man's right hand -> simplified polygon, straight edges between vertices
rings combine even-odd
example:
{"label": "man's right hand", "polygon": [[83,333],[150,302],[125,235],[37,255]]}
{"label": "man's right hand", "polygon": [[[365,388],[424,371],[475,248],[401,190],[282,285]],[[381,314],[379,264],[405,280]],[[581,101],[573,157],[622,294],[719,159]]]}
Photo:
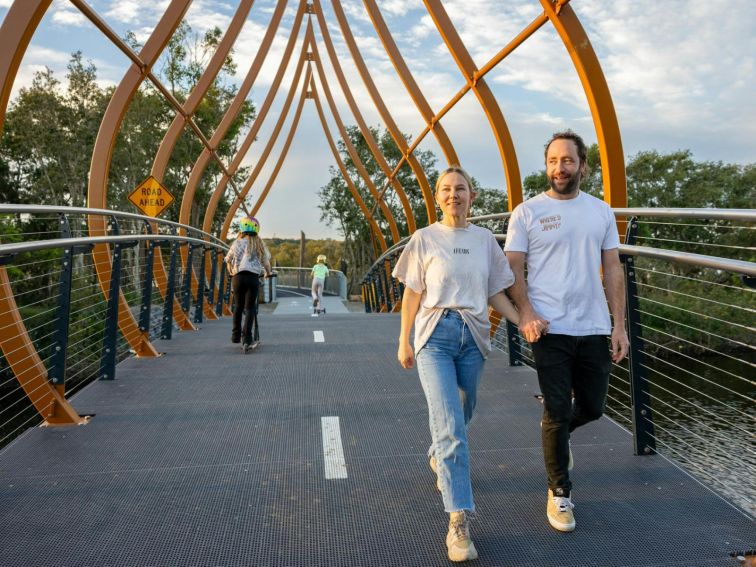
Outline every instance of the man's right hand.
{"label": "man's right hand", "polygon": [[540,337],[548,332],[549,322],[542,317],[532,309],[527,309],[520,312],[520,317],[519,330],[527,342],[532,343],[538,341]]}

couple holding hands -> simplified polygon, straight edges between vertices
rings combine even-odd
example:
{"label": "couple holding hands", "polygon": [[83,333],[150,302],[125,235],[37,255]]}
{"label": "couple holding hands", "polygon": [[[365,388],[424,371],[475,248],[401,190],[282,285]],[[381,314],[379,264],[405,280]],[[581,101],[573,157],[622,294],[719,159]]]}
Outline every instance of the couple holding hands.
{"label": "couple holding hands", "polygon": [[[470,535],[468,513],[475,510],[471,486],[467,426],[472,417],[485,358],[491,353],[488,306],[519,326],[521,334],[531,344],[544,403],[541,432],[547,480],[547,518],[551,526],[560,531],[571,531],[575,528],[569,471],[572,461],[569,441],[572,430],[600,417],[605,406],[611,365],[627,356],[628,340],[625,329],[624,279],[618,251],[619,241],[614,215],[607,203],[580,191],[580,183],[586,172],[586,146],[580,137],[570,130],[554,134],[544,149],[549,189],[518,206],[511,215],[503,252],[491,232],[466,221],[475,193],[470,176],[460,167],[451,167],[440,173],[435,189],[435,199],[443,214],[442,220],[413,233],[392,274],[405,285],[402,301],[398,359],[405,369],[416,365],[428,406],[431,437],[429,460],[450,519],[446,543],[450,561],[467,561],[478,557]],[[409,340],[414,324],[414,346]]]}

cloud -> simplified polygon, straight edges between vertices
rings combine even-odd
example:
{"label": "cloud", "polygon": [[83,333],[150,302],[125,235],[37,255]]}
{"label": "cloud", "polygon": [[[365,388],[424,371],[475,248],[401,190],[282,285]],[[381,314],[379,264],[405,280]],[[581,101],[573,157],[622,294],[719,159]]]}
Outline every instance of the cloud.
{"label": "cloud", "polygon": [[56,24],[63,26],[80,27],[88,25],[89,21],[80,11],[65,0],[55,0],[47,12],[52,14],[52,21]]}

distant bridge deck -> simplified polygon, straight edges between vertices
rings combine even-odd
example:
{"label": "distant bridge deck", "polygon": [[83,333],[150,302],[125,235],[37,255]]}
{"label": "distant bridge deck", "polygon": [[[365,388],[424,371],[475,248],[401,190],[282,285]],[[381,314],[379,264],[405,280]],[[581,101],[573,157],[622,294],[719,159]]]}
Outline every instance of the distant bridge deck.
{"label": "distant bridge deck", "polygon": [[[34,428],[0,452],[0,566],[270,566],[447,565],[444,542],[447,518],[425,457],[429,439],[425,401],[415,371],[402,371],[395,359],[399,315],[331,314],[315,318],[307,310],[286,316],[280,313],[261,313],[262,345],[245,357],[229,342],[230,319],[204,323],[200,332],[177,333],[172,340],[157,343],[166,354],[158,359],[128,359],[119,365],[116,381],[92,383],[72,400],[79,413],[97,414],[88,425],[75,428]],[[630,435],[607,418],[583,428],[573,436],[577,531],[565,535],[550,528],[545,517],[545,476],[540,448],[538,386],[530,368],[509,368],[504,354],[494,353],[486,366],[477,413],[470,430],[473,484],[478,510],[471,527],[481,558],[472,564],[503,566],[736,566],[729,552],[754,545],[754,522],[661,457],[633,457]],[[348,478],[325,479],[321,417],[338,415]],[[323,331],[324,342],[314,342],[314,331]]]}

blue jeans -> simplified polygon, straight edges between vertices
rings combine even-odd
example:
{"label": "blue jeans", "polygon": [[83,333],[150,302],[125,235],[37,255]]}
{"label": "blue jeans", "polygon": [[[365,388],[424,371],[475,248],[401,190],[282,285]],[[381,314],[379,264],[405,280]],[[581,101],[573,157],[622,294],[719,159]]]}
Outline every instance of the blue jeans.
{"label": "blue jeans", "polygon": [[450,512],[465,510],[474,511],[474,506],[470,476],[469,451],[467,436],[467,425],[472,417],[476,402],[477,389],[483,369],[484,359],[473,339],[469,329],[457,311],[447,311],[440,320],[428,341],[417,354],[416,359],[420,379],[427,401],[432,442],[428,455],[435,457],[445,511]]}

